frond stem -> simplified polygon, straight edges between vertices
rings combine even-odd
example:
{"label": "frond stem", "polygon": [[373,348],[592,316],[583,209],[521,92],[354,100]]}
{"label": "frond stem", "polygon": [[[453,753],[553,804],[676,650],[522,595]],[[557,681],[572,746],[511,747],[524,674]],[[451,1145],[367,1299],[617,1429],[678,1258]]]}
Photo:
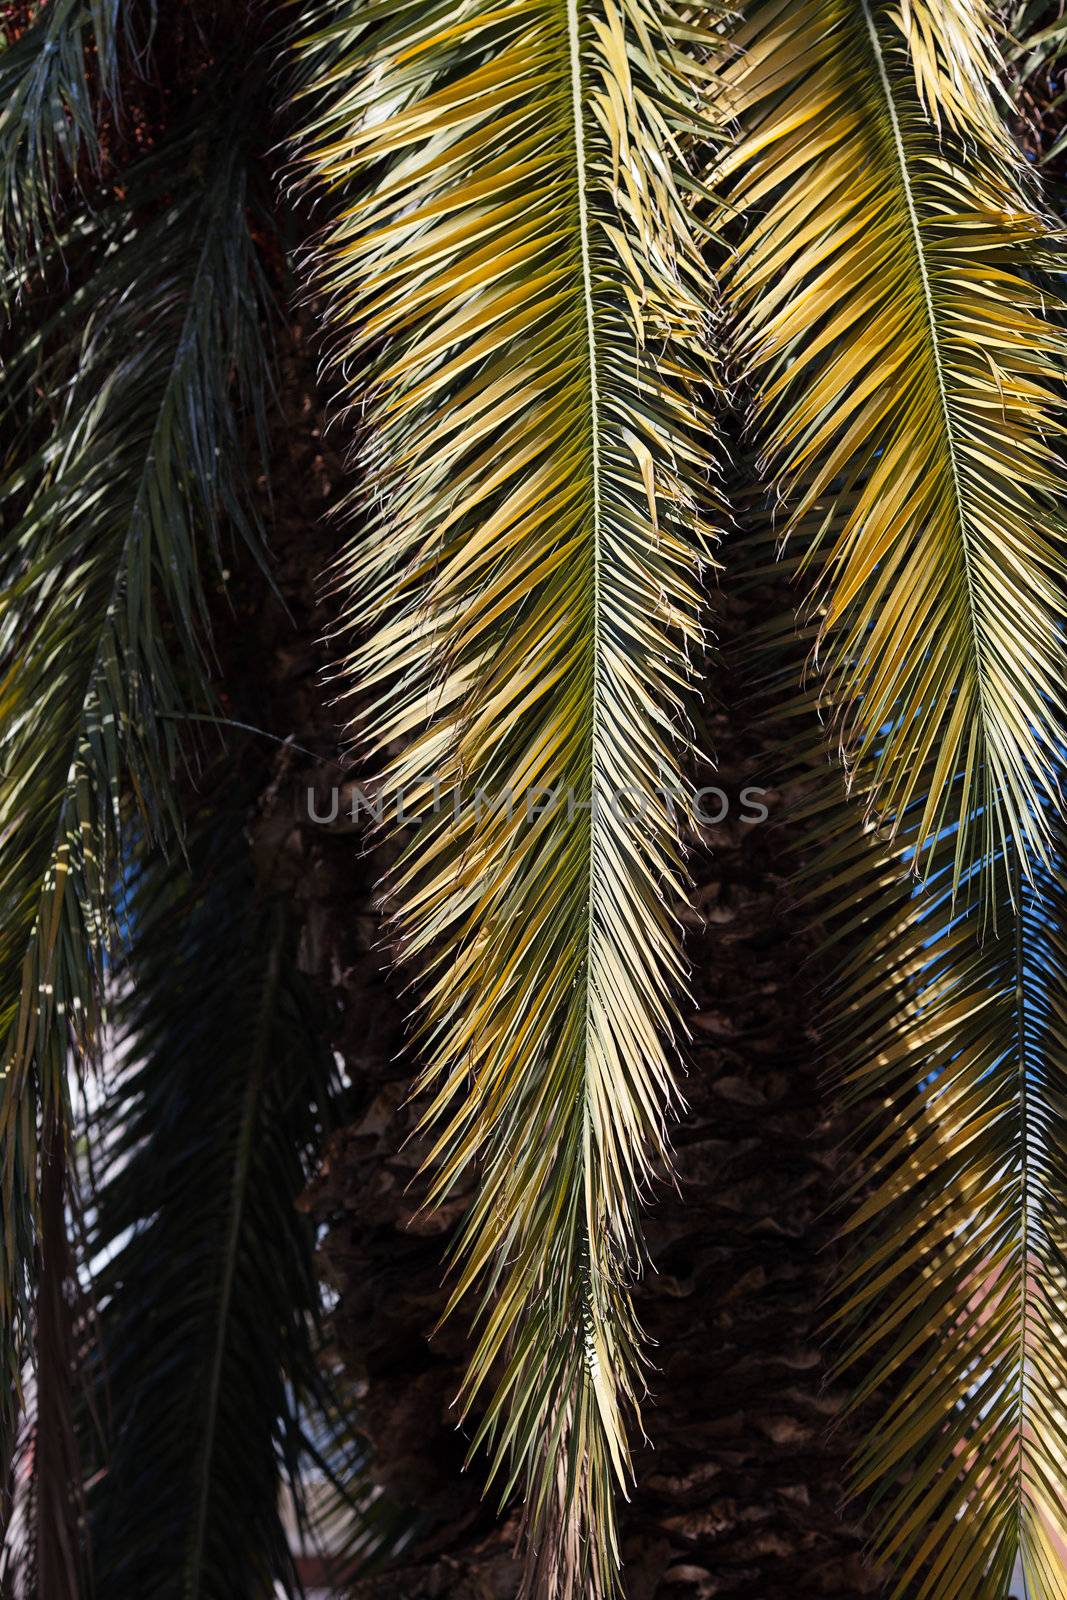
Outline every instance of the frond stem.
{"label": "frond stem", "polygon": [[1025,1455],[1024,1436],[1028,1406],[1027,1393],[1027,1367],[1029,1300],[1029,1205],[1030,1201],[1027,1060],[1027,1032],[1024,939],[1025,928],[1018,858],[1013,854],[1011,871],[1013,898],[1015,902],[1015,987],[1019,1032],[1020,1175],[1020,1201],[1021,1213],[1020,1236],[1020,1274],[1019,1387],[1017,1437],[1016,1490],[1017,1537],[1021,1549],[1023,1542],[1022,1518],[1025,1499],[1024,1472]]}
{"label": "frond stem", "polygon": [[922,293],[934,376],[944,424],[948,460],[961,542],[969,616],[976,668],[977,691],[981,725],[984,731],[989,723],[985,691],[985,655],[975,610],[975,585],[967,519],[956,451],[956,434],[945,376],[939,329],[920,222],[913,192],[906,148],[882,46],[868,0],[859,0],[891,130],[894,151]]}
{"label": "frond stem", "polygon": [[597,789],[597,759],[600,713],[601,548],[600,543],[601,508],[597,336],[589,232],[589,209],[586,188],[586,163],[579,0],[566,0],[567,47],[576,170],[577,210],[589,401],[589,450],[592,497],[591,520],[593,590],[591,643],[590,784],[588,894],[585,971],[583,1145],[584,1217],[589,1274],[586,1287],[588,1313],[592,1316],[596,1302],[592,1287],[591,1212],[589,1192],[592,1136],[588,1086],[588,1068],[592,1030],[591,1001],[593,953],[597,921],[598,841],[596,821]]}

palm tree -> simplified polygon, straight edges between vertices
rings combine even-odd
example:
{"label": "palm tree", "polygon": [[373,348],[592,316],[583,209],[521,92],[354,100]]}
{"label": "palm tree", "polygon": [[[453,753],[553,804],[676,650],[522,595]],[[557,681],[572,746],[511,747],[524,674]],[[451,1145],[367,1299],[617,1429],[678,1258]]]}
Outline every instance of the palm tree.
{"label": "palm tree", "polygon": [[[14,1594],[260,1596],[299,1590],[280,1490],[302,1524],[341,1529],[336,1581],[399,1560],[444,1513],[364,1445],[374,1400],[343,1359],[352,1270],[326,1249],[341,1299],[331,1330],[312,1270],[316,1228],[297,1202],[333,1129],[367,1113],[364,1084],[334,1064],[336,1038],[355,1062],[371,999],[324,950],[366,900],[332,896],[311,821],[278,808],[295,772],[382,819],[386,939],[410,984],[413,1106],[419,1274],[448,1259],[450,1290],[414,1297],[452,1350],[425,1390],[457,1380],[456,1419],[523,1552],[517,1575],[485,1508],[463,1512],[481,1552],[537,1600],[616,1594],[622,1558],[656,1537],[646,1497],[620,1532],[621,1498],[654,1474],[636,1446],[666,1416],[641,1323],[685,1339],[645,1286],[646,1215],[709,1113],[699,1086],[680,1092],[692,1017],[719,1014],[715,942],[697,944],[693,849],[717,842],[703,807],[710,708],[731,680],[711,636],[744,615],[738,673],[759,692],[742,718],[803,825],[801,847],[773,858],[794,875],[792,919],[820,996],[818,1058],[839,1212],[833,1299],[819,1314],[819,1264],[782,1338],[834,1337],[834,1392],[849,1397],[853,1499],[867,1507],[868,1565],[842,1512],[837,1593],[887,1577],[908,1600],[1005,1600],[1018,1566],[1030,1596],[1067,1597],[1063,838],[1063,321],[1054,225],[1033,154],[1057,155],[1055,20],[1023,8],[1011,37],[979,0],[754,0],[739,16],[700,0],[303,0],[294,6],[50,0],[8,8],[0,66],[4,460],[1,540],[0,1307],[6,1389],[0,1422],[6,1522],[4,1581]],[[322,530],[307,526],[326,446],[294,447],[294,360],[308,342],[319,351],[343,488]],[[350,1167],[335,1152],[316,1188],[336,1242]],[[720,1166],[778,1125],[721,1114]],[[796,1436],[764,1411],[768,1354],[745,1408],[780,1451]],[[254,684],[256,661],[285,659],[281,686]],[[267,625],[289,641],[266,658],[248,643]],[[741,1071],[738,1104],[774,1094]],[[827,1224],[809,1207],[800,1255]],[[337,714],[310,690],[324,667]],[[707,1383],[743,1380],[733,1356]]]}

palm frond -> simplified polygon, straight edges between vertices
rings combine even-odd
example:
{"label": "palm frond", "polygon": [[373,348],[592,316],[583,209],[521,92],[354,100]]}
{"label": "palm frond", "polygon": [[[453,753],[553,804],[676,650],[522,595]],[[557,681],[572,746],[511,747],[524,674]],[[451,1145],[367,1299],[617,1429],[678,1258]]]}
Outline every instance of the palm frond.
{"label": "palm frond", "polygon": [[[9,42],[0,23],[0,247],[21,265],[39,249],[53,231],[57,190],[62,180],[75,178],[84,159],[95,170],[101,165],[98,123],[102,111],[116,112],[120,104],[120,70],[124,51],[139,54],[154,18],[154,4],[135,5],[134,0],[49,0],[30,27]],[[136,10],[142,14],[133,21],[130,14]]]}
{"label": "palm frond", "polygon": [[[911,871],[939,753],[934,750],[892,839],[863,816],[826,753],[816,707],[818,684],[798,685],[798,666],[818,627],[798,631],[792,613],[769,618],[751,652],[779,733],[776,772],[790,793],[790,817],[812,842],[809,858],[793,887],[808,915],[824,929],[830,981],[822,1027],[832,1090],[853,1133],[853,1171],[842,1203],[845,1264],[831,1320],[861,1446],[849,1488],[868,1516],[873,1561],[884,1566],[894,1600],[1009,1600],[1021,1574],[1029,1600],[1066,1600],[1067,1390],[1062,1381],[1067,1341],[1064,1215],[1067,1151],[1059,1130],[1067,1085],[1063,996],[1067,941],[1064,838],[1058,821],[1050,822],[1052,864],[1026,880],[1017,856],[993,864],[998,897],[991,920],[980,896],[955,892],[955,836],[951,825],[933,843],[924,884]],[[774,542],[770,523],[757,518],[743,550],[758,573],[768,571]],[[822,524],[817,516],[798,526],[785,563],[803,567]],[[950,779],[947,813],[959,812],[967,773]]]}
{"label": "palm frond", "polygon": [[38,1594],[61,1600],[80,1600],[82,1569],[80,1542],[82,1502],[74,1418],[77,1312],[80,1295],[67,1229],[69,1151],[67,1130],[57,1120],[44,1132],[43,1147],[41,1248],[35,1319],[37,1373],[32,1464],[36,1504],[32,1524],[36,1537],[35,1575]]}
{"label": "palm frond", "polygon": [[891,41],[899,29],[914,76],[915,89],[929,117],[939,129],[944,125],[958,134],[972,134],[987,151],[997,151],[1010,167],[1017,158],[1012,156],[1010,131],[1002,113],[1010,104],[1003,86],[1004,66],[1000,43],[1003,28],[994,8],[982,0],[908,0],[905,5],[885,11]]}
{"label": "palm frond", "polygon": [[308,89],[302,159],[313,180],[340,197],[315,265],[334,333],[330,356],[367,428],[358,455],[357,534],[337,565],[349,623],[371,633],[341,664],[344,682],[378,692],[380,709],[357,733],[380,752],[404,744],[383,777],[385,804],[418,819],[418,831],[392,882],[404,952],[425,974],[419,1032],[436,1141],[436,1199],[475,1166],[478,1194],[459,1236],[456,1298],[476,1291],[480,1334],[461,1405],[489,1396],[474,1444],[487,1443],[501,1488],[526,1494],[530,1588],[540,1596],[611,1592],[618,1562],[613,1489],[630,1476],[627,1430],[642,1388],[643,1359],[628,1288],[641,1259],[637,1207],[666,1151],[677,1002],[686,982],[675,911],[686,894],[675,809],[658,791],[682,792],[689,665],[701,647],[697,578],[718,513],[705,420],[709,295],[687,202],[686,146],[711,132],[694,112],[717,13],[653,0],[518,0],[465,7],[386,0],[368,12],[349,3],[319,7],[302,51]]}
{"label": "palm frond", "polygon": [[82,1549],[83,1487],[75,1421],[79,1340],[84,1329],[84,1303],[68,1232],[69,1215],[75,1204],[68,1132],[55,1119],[43,1132],[39,1246],[33,1320],[36,1365],[20,1420],[17,1448],[10,1466],[12,1514],[5,1519],[4,1537],[0,1549],[0,1593],[5,1599],[46,1595],[57,1600],[82,1600],[85,1568]]}
{"label": "palm frond", "polygon": [[[242,487],[241,407],[261,405],[263,295],[246,213],[249,173],[245,104],[217,102],[209,120],[172,138],[129,178],[124,200],[89,228],[80,249],[92,252],[85,279],[54,317],[22,324],[27,337],[6,368],[2,409],[29,422],[14,430],[0,490],[0,743],[0,824],[5,845],[0,863],[0,1142],[3,1202],[0,1232],[0,1319],[7,1405],[13,1405],[30,1314],[40,1122],[56,1117],[66,1127],[66,1061],[70,1043],[86,1048],[94,1029],[114,881],[116,827],[127,799],[136,800],[150,829],[178,823],[170,785],[179,753],[177,713],[206,692],[202,658],[206,587],[224,523],[253,536]],[[213,157],[206,168],[203,141],[210,126]],[[4,1431],[10,1445],[14,1414],[7,1411]]]}
{"label": "palm frond", "polygon": [[[96,1156],[96,1208],[87,1253],[96,1264],[99,1347],[84,1451],[92,1461],[95,1418],[103,1427],[99,1468],[89,1481],[93,1592],[112,1600],[150,1594],[184,1600],[233,1594],[259,1600],[299,1591],[282,1504],[282,1489],[300,1514],[311,1460],[319,1474],[331,1454],[319,1422],[330,1399],[326,1369],[320,1370],[319,1292],[313,1266],[315,1227],[297,1207],[325,1133],[336,1123],[342,1084],[320,1024],[321,1004],[298,969],[296,921],[281,900],[257,890],[245,816],[229,781],[190,824],[186,858],[143,850],[128,864],[131,946],[115,974],[115,1069],[91,1133]],[[358,1482],[359,1460],[352,1454],[343,1464],[349,1490]]]}
{"label": "palm frond", "polygon": [[740,30],[723,89],[744,134],[720,168],[727,203],[751,222],[724,271],[737,364],[750,380],[763,466],[789,507],[784,534],[815,519],[817,566],[809,605],[820,626],[818,648],[846,762],[877,818],[893,828],[915,799],[923,802],[913,847],[917,867],[945,825],[957,827],[955,879],[996,902],[1001,885],[969,871],[978,860],[1003,860],[1008,843],[1039,860],[1048,853],[1047,800],[1057,794],[1056,759],[1062,736],[1059,633],[1064,579],[1063,525],[1059,507],[1064,335],[1040,273],[1048,258],[1047,227],[983,83],[992,69],[992,48],[981,5],[926,6],[895,7],[877,0],[768,0]]}
{"label": "palm frond", "polygon": [[1032,1600],[1063,1600],[1067,1593],[1067,1205],[1067,1150],[1062,1131],[1067,1092],[1067,882],[1060,836],[1053,865],[1026,882],[1016,867],[1006,866],[995,934],[983,936],[979,909],[954,910],[951,841],[941,841],[926,891],[901,892],[898,855],[873,874],[871,841],[839,827],[833,857],[840,872],[852,867],[869,934],[855,937],[835,998],[847,1096],[867,1109],[857,1168],[861,1184],[846,1231],[852,1247],[837,1314],[848,1330],[849,1364],[864,1374],[855,1402],[873,1409],[853,1488],[878,1506],[873,1551],[891,1567],[894,1595],[915,1600],[1005,1600],[1018,1561]]}

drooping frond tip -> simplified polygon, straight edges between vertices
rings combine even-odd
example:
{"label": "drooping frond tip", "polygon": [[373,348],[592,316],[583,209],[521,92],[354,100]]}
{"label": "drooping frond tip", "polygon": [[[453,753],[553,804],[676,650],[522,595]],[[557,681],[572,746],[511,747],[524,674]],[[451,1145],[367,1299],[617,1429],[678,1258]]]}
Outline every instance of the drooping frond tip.
{"label": "drooping frond tip", "polygon": [[686,984],[675,910],[686,894],[679,836],[689,674],[702,647],[698,577],[720,514],[707,441],[709,295],[686,195],[686,151],[712,133],[697,109],[715,12],[645,0],[525,0],[464,6],[386,2],[367,19],[346,4],[318,9],[326,27],[303,44],[308,99],[302,158],[312,179],[340,191],[339,213],[322,240],[315,275],[329,306],[335,367],[366,424],[359,448],[355,535],[337,567],[349,622],[370,633],[343,663],[347,680],[377,706],[357,733],[379,750],[404,744],[385,772],[385,791],[420,827],[394,878],[403,948],[425,974],[419,1024],[438,1199],[476,1169],[477,1191],[456,1245],[457,1297],[477,1291],[480,1332],[463,1406],[486,1405],[477,1435],[505,1492],[524,1490],[532,1582],[539,1595],[611,1592],[618,1564],[614,1490],[629,1477],[627,1428],[642,1386],[642,1357],[628,1289],[641,1257],[636,1208],[666,1150],[677,998]]}
{"label": "drooping frond tip", "polygon": [[[942,846],[925,892],[864,890],[870,931],[851,951],[833,1002],[848,1098],[869,1109],[858,1155],[859,1197],[846,1228],[850,1249],[836,1317],[847,1331],[847,1368],[858,1376],[854,1404],[863,1410],[865,1439],[852,1486],[863,1499],[875,1496],[874,1555],[888,1566],[899,1600],[1004,1600],[1020,1568],[1031,1600],[1063,1600],[1067,1593],[1067,1233],[1067,1151],[1060,1127],[1067,1086],[1063,993],[1067,975],[1067,894],[1062,837],[1056,830],[1056,865],[1026,884],[1016,864],[1006,863],[995,933],[983,928],[980,908],[953,910],[951,849]],[[851,847],[871,867],[879,856],[868,839]]]}
{"label": "drooping frond tip", "polygon": [[[1043,282],[1048,228],[994,106],[996,53],[983,6],[895,6],[870,0],[773,0],[750,13],[723,74],[724,94],[741,119],[741,139],[718,168],[725,195],[748,225],[724,274],[736,355],[754,385],[754,418],[767,467],[786,498],[788,553],[812,586],[806,624],[818,637],[824,703],[836,716],[853,792],[847,800],[819,762],[811,813],[818,817],[817,890],[844,957],[828,1032],[861,1133],[838,1311],[863,1442],[852,1487],[871,1509],[872,1551],[900,1600],[1007,1600],[1018,1567],[1034,1600],[1067,1596],[1067,1407],[1062,1379],[1067,1348],[1063,1111],[1064,853],[1057,804],[1063,751],[1061,694],[1064,557],[1061,480],[1063,336],[1058,308]],[[881,835],[861,824],[864,812],[890,824]]]}

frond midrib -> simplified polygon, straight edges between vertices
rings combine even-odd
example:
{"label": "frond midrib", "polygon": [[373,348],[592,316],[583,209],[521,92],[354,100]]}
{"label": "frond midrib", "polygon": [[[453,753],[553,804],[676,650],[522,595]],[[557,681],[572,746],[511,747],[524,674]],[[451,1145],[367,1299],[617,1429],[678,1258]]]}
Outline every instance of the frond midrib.
{"label": "frond midrib", "polygon": [[912,184],[907,151],[881,42],[868,0],[860,0],[866,33],[891,131],[893,149],[923,301],[928,347],[944,430],[945,451],[949,467],[962,554],[970,635],[975,667],[980,723],[988,742],[989,718],[986,696],[985,652],[976,612],[974,575],[969,523],[966,513],[958,459],[956,433],[945,375],[940,332],[921,225]]}
{"label": "frond midrib", "polygon": [[1030,1281],[1029,1238],[1030,1179],[1029,1165],[1030,1131],[1028,1125],[1028,1061],[1025,963],[1025,925],[1018,860],[1013,859],[1011,873],[1014,912],[1015,1000],[1018,1023],[1018,1070],[1020,1137],[1020,1321],[1018,1351],[1018,1386],[1016,1444],[1017,1459],[1015,1491],[1017,1549],[1023,1549],[1026,1496],[1024,1479],[1026,1458],[1025,1435],[1028,1408],[1027,1391],[1027,1358],[1028,1354]]}
{"label": "frond midrib", "polygon": [[[577,212],[588,387],[592,598],[592,611],[589,758],[589,841],[586,896],[587,913],[583,1031],[583,1183],[587,1194],[581,1222],[588,1236],[590,1171],[587,1157],[591,1134],[588,1070],[592,1044],[592,978],[597,924],[597,897],[599,838],[596,822],[597,788],[597,753],[600,735],[601,601],[601,538],[600,436],[597,335],[590,243],[589,205],[586,190],[586,160],[579,0],[565,0],[567,25],[567,47],[573,126]],[[593,1313],[591,1271],[582,1282],[589,1316]],[[586,1238],[583,1256],[591,1263],[590,1239]]]}

